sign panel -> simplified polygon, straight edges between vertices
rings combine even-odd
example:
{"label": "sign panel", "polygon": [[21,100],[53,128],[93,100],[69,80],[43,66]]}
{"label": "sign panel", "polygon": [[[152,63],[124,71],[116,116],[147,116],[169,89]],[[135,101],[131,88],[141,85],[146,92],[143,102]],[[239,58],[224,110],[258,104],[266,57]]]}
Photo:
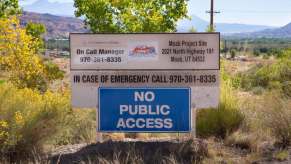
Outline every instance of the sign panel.
{"label": "sign panel", "polygon": [[190,88],[99,88],[99,116],[98,130],[104,132],[189,132],[191,129],[191,95]]}
{"label": "sign panel", "polygon": [[151,70],[206,70],[218,70],[220,66],[219,63],[219,41],[220,37],[219,33],[170,33],[159,34],[86,34],[70,34],[71,58],[71,70],[80,70],[84,69],[89,70]]}
{"label": "sign panel", "polygon": [[203,70],[201,71],[71,71],[71,81],[73,86],[81,86],[85,87],[94,86],[102,86],[123,87],[127,87],[134,86],[138,87],[142,86],[144,87],[151,86],[155,87],[156,86],[166,87],[189,86],[219,86],[219,70],[211,70],[207,71]]}

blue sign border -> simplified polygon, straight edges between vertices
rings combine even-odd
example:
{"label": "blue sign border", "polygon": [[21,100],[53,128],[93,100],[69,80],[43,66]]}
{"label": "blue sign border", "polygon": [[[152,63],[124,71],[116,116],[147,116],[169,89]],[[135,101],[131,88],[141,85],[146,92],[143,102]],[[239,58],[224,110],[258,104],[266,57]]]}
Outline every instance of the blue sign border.
{"label": "blue sign border", "polygon": [[[191,98],[191,88],[189,87],[98,87],[98,103],[97,107],[98,113],[98,123],[97,130],[98,132],[121,133],[187,133],[191,132],[192,128],[192,112],[191,103],[192,105]],[[188,89],[189,91],[189,130],[185,131],[131,131],[125,130],[121,131],[115,130],[100,130],[100,124],[101,126],[100,117],[100,89]]]}

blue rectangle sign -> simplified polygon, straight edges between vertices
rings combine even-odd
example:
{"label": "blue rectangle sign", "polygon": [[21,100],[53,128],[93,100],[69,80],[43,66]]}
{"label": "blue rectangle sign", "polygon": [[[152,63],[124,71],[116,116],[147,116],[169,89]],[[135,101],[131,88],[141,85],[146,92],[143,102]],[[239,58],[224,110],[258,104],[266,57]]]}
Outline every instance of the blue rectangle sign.
{"label": "blue rectangle sign", "polygon": [[189,132],[191,129],[191,93],[190,88],[109,88],[103,87],[99,89],[99,116],[98,114],[99,119],[98,130],[104,132]]}

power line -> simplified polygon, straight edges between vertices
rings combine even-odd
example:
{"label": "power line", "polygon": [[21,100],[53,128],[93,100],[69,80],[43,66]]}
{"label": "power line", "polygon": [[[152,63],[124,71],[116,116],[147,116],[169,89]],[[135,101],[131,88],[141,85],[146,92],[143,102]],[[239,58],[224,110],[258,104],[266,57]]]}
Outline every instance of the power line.
{"label": "power line", "polygon": [[222,9],[222,11],[228,13],[226,12],[231,13],[260,13],[264,14],[269,13],[275,14],[273,13],[283,13],[281,14],[286,13],[291,13],[291,11],[264,11],[260,10],[262,11],[258,10],[241,10],[227,9]]}

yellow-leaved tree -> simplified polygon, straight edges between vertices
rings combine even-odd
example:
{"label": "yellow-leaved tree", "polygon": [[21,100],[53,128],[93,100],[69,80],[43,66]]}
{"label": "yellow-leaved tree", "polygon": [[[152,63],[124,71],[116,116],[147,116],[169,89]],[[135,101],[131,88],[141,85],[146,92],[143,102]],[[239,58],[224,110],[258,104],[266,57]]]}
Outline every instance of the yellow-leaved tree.
{"label": "yellow-leaved tree", "polygon": [[6,71],[9,75],[9,80],[16,86],[20,88],[29,88],[36,89],[40,91],[46,91],[49,83],[51,81],[62,77],[62,75],[52,75],[50,71],[50,66],[44,63],[38,54],[37,45],[39,45],[39,39],[35,38],[27,33],[26,29],[20,26],[19,19],[15,16],[9,18],[0,18],[0,69]]}

